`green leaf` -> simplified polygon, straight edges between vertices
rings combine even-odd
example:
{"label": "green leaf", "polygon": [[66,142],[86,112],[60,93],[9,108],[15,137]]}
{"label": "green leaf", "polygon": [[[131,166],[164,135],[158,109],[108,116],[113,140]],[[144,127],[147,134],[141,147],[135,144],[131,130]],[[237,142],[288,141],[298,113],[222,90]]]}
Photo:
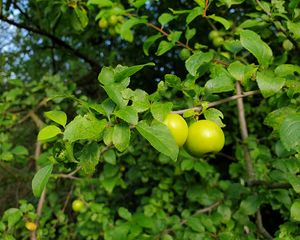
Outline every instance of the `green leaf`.
{"label": "green leaf", "polygon": [[136,18],[132,17],[123,24],[120,31],[122,39],[127,40],[125,41],[132,42],[134,38],[134,37],[131,31],[131,28],[136,25],[140,24],[144,24],[147,23],[147,20],[142,18]]}
{"label": "green leaf", "polygon": [[87,5],[92,5],[90,4],[98,5],[100,7],[111,7],[113,4],[113,2],[109,0],[89,0],[87,3]]}
{"label": "green leaf", "polygon": [[110,67],[103,67],[101,70],[100,75],[99,73],[98,78],[99,82],[103,84],[104,85],[106,85],[114,83],[114,72],[112,68]]}
{"label": "green leaf", "polygon": [[194,161],[191,159],[184,159],[181,163],[181,170],[186,171],[192,170],[194,166]]}
{"label": "green leaf", "polygon": [[101,120],[96,119],[92,114],[87,114],[83,116],[80,115],[76,116],[74,120],[69,123],[66,127],[64,134],[64,138],[63,139],[71,142],[71,143],[76,141],[79,140],[97,140],[101,139],[103,130],[105,129],[107,122],[105,119]]}
{"label": "green leaf", "polygon": [[138,131],[155,149],[164,154],[168,156],[173,160],[176,161],[178,155],[178,151],[179,151],[178,147],[168,128],[164,124],[154,120],[152,125],[148,125],[144,120],[138,123],[136,127]]}
{"label": "green leaf", "polygon": [[151,105],[150,110],[152,115],[154,119],[155,119],[162,122],[166,118],[167,114],[171,112],[173,104],[170,102],[164,103],[156,102],[155,102]]}
{"label": "green leaf", "polygon": [[126,220],[130,221],[132,216],[130,212],[128,211],[129,210],[123,207],[121,207],[118,209],[118,213],[120,217]]}
{"label": "green leaf", "polygon": [[218,124],[218,126],[222,127],[226,127],[225,126],[222,121],[222,120],[224,117],[222,112],[217,109],[213,108],[211,108],[207,109],[204,113],[205,119],[213,121]]}
{"label": "green leaf", "polygon": [[171,21],[177,18],[177,16],[174,16],[168,13],[163,13],[163,14],[159,16],[158,21],[161,25],[162,27]]}
{"label": "green leaf", "polygon": [[274,71],[277,76],[284,77],[290,75],[294,75],[296,73],[300,74],[300,66],[289,64],[282,64],[277,67],[276,67]]}
{"label": "green leaf", "polygon": [[120,109],[114,113],[116,117],[123,119],[125,121],[130,124],[136,125],[138,122],[138,114],[136,110],[131,106],[125,106],[125,107]]}
{"label": "green leaf", "polygon": [[134,222],[140,226],[144,228],[148,228],[153,229],[155,225],[154,226],[154,222],[152,218],[148,217],[141,213],[136,213],[138,214],[133,215]]}
{"label": "green leaf", "polygon": [[130,140],[130,130],[128,125],[124,124],[119,124],[114,126],[114,132],[113,130],[112,140],[114,145],[117,149],[118,151],[123,152],[129,146]]}
{"label": "green leaf", "polygon": [[46,117],[55,122],[63,126],[64,127],[65,127],[67,120],[67,116],[65,112],[61,111],[49,111],[44,113]]}
{"label": "green leaf", "polygon": [[243,84],[245,84],[247,80],[251,78],[253,74],[257,71],[257,68],[254,67],[250,65],[245,65],[238,61],[234,61],[236,62],[231,63],[228,68],[228,72],[237,80],[241,82]]}
{"label": "green leaf", "polygon": [[218,22],[222,24],[227,31],[231,26],[231,22],[219,16],[217,16],[214,14],[212,15],[207,16],[208,18],[213,19],[213,20]]}
{"label": "green leaf", "polygon": [[81,28],[84,29],[88,24],[89,18],[88,20],[87,12],[83,9],[79,8],[75,8],[74,10],[78,19],[79,23],[81,24]]}
{"label": "green leaf", "polygon": [[186,32],[185,33],[185,37],[187,41],[188,41],[193,38],[196,34],[196,29],[194,28],[189,29],[191,28],[187,28]]}
{"label": "green leaf", "polygon": [[295,39],[298,40],[300,39],[300,22],[297,22],[287,21],[287,26],[289,30],[292,34]]}
{"label": "green leaf", "polygon": [[280,131],[280,138],[284,146],[288,151],[293,150],[300,152],[300,137],[299,139],[300,133],[300,112],[296,114],[290,115],[286,117],[281,126]]}
{"label": "green leaf", "polygon": [[50,176],[53,169],[53,165],[51,164],[49,164],[42,168],[38,170],[38,171],[33,178],[32,183],[32,190],[35,197],[40,197],[48,181]]}
{"label": "green leaf", "polygon": [[85,144],[78,158],[80,161],[80,163],[79,163],[82,168],[83,172],[87,175],[90,175],[94,173],[96,165],[99,163],[99,159],[100,153],[99,147],[97,143],[93,142],[94,143]]}
{"label": "green leaf", "polygon": [[134,74],[139,71],[146,66],[155,66],[155,64],[151,62],[146,64],[131,66],[132,67],[127,67],[122,70],[115,73],[114,78],[115,82],[119,82],[127,78],[128,77],[132,76]]}
{"label": "green leaf", "polygon": [[240,39],[242,46],[255,56],[261,66],[267,66],[271,64],[273,60],[273,54],[271,48],[263,41],[259,35],[254,32],[250,30],[242,30],[240,33]]}
{"label": "green leaf", "polygon": [[291,217],[292,220],[297,221],[299,222],[300,220],[300,200],[298,199],[294,201],[290,209]]}
{"label": "green leaf", "polygon": [[300,192],[300,177],[298,176],[289,176],[288,179],[289,182],[292,186],[295,192],[299,194]]}
{"label": "green leaf", "polygon": [[48,126],[47,126],[40,130],[40,132],[38,134],[38,140],[40,141],[44,141],[51,140],[59,134],[62,133],[61,129],[54,125],[50,125]]}
{"label": "green leaf", "polygon": [[104,161],[112,165],[115,165],[116,163],[116,154],[114,150],[112,149],[107,150],[106,153],[105,151],[103,155]]}
{"label": "green leaf", "polygon": [[284,108],[280,108],[268,114],[264,121],[264,124],[273,128],[275,132],[279,132],[280,128],[281,128],[282,124],[286,117],[295,113],[296,113],[296,109],[291,107],[282,107]]}
{"label": "green leaf", "polygon": [[131,97],[132,103],[132,107],[138,112],[143,112],[149,109],[150,105],[149,98],[148,94],[144,91],[140,89],[136,89],[132,98]]}
{"label": "green leaf", "polygon": [[188,226],[193,230],[197,232],[204,232],[205,230],[204,226],[203,226],[200,218],[198,217],[192,217],[194,216],[190,217],[187,220],[187,226]]}
{"label": "green leaf", "polygon": [[181,88],[181,79],[175,75],[171,74],[166,74],[165,77],[165,83],[169,86],[175,88]]}
{"label": "green leaf", "polygon": [[189,24],[197,17],[200,16],[202,16],[203,12],[203,8],[201,7],[196,7],[192,9],[188,15],[186,19],[186,23]]}
{"label": "green leaf", "polygon": [[276,75],[272,72],[274,71],[266,70],[268,71],[263,71],[257,72],[256,77],[257,77],[257,81],[259,88],[261,91],[262,95],[266,98],[273,95],[274,94],[281,90],[285,83],[285,79],[280,77],[274,76]]}
{"label": "green leaf", "polygon": [[233,80],[229,75],[225,74],[220,74],[220,75],[214,78],[207,81],[205,85],[205,89],[210,93],[218,93],[232,91],[235,89],[234,81]]}
{"label": "green leaf", "polygon": [[3,214],[2,221],[7,221],[8,223],[8,229],[10,229],[18,223],[21,219],[23,215],[22,211],[20,209],[16,208],[8,208]]}
{"label": "green leaf", "polygon": [[11,150],[11,154],[12,153],[16,155],[22,156],[23,155],[28,155],[29,153],[27,149],[28,148],[26,148],[23,146],[19,145],[17,146]]}
{"label": "green leaf", "polygon": [[124,88],[123,84],[119,83],[112,83],[114,84],[104,85],[103,87],[105,91],[111,100],[115,103],[120,107],[123,107],[127,105],[128,101],[128,100],[123,99],[122,94],[121,96],[120,92],[125,89]]}
{"label": "green leaf", "polygon": [[158,47],[156,54],[158,56],[160,56],[172,49],[175,46],[172,43],[164,40],[162,41],[161,41]]}
{"label": "green leaf", "polygon": [[149,56],[149,49],[156,41],[162,37],[164,36],[162,35],[160,33],[152,36],[151,36],[144,41],[143,46],[143,50],[146,56]]}
{"label": "green leaf", "polygon": [[211,52],[205,52],[207,53],[200,52],[196,52],[186,60],[185,65],[187,70],[191,75],[196,76],[198,70],[203,64],[208,63],[213,59],[213,53]]}
{"label": "green leaf", "polygon": [[240,205],[240,209],[243,213],[247,215],[251,215],[255,213],[258,209],[261,203],[261,200],[256,196],[249,196],[244,200],[242,201]]}

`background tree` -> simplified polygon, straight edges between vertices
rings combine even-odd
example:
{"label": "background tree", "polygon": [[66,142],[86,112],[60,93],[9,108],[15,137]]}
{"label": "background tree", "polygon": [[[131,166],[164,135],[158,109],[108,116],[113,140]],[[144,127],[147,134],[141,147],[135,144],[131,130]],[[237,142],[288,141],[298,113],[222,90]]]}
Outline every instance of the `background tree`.
{"label": "background tree", "polygon": [[[298,223],[300,219],[299,181],[300,161],[299,68],[300,10],[298,0],[247,1],[239,0],[151,1],[143,0],[129,1],[97,0],[21,1],[0,1],[0,47],[1,51],[0,94],[0,180],[1,207],[0,235],[4,239],[61,239],[296,239],[300,236]],[[171,111],[182,115],[189,124],[204,118],[213,121],[223,128],[226,140],[222,152],[194,157],[183,147],[178,147],[163,120]]]}

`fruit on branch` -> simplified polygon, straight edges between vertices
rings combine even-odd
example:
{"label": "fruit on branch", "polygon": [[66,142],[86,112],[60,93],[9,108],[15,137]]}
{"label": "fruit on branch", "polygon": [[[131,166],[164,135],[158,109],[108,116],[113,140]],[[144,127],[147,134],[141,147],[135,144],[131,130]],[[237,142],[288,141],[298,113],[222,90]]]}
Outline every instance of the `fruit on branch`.
{"label": "fruit on branch", "polygon": [[181,115],[177,114],[169,113],[171,114],[168,114],[164,121],[164,123],[169,129],[171,133],[175,140],[176,144],[180,147],[184,145],[188,136],[188,126],[185,120]]}
{"label": "fruit on branch", "polygon": [[219,32],[217,30],[213,30],[209,33],[208,37],[211,41],[212,40],[215,38],[220,36]]}
{"label": "fruit on branch", "polygon": [[98,23],[99,27],[102,29],[104,29],[108,27],[108,22],[105,18],[101,18],[99,22]]}
{"label": "fruit on branch", "polygon": [[73,211],[78,212],[79,212],[84,208],[84,204],[81,200],[77,199],[78,200],[74,200],[72,203],[72,207]]}
{"label": "fruit on branch", "polygon": [[294,46],[293,45],[293,44],[290,40],[286,39],[285,41],[284,39],[283,45],[282,43],[284,50],[288,51],[292,50]]}
{"label": "fruit on branch", "polygon": [[25,225],[26,229],[28,229],[30,231],[35,231],[37,228],[37,224],[33,222],[26,222]]}
{"label": "fruit on branch", "polygon": [[118,19],[119,18],[115,15],[111,15],[109,19],[109,23],[114,26],[116,23],[117,25]]}
{"label": "fruit on branch", "polygon": [[213,45],[217,47],[221,46],[223,44],[224,40],[224,38],[222,37],[217,37],[212,40],[213,41]]}
{"label": "fruit on branch", "polygon": [[189,50],[185,48],[181,50],[179,55],[180,59],[184,61],[188,59],[189,58],[191,54]]}
{"label": "fruit on branch", "polygon": [[189,126],[188,135],[186,142],[186,147],[189,152],[194,156],[198,157],[206,153],[211,153],[209,152],[215,153],[220,151],[223,147],[225,142],[225,138],[224,134],[222,130],[215,122],[208,120],[200,120],[193,123]]}

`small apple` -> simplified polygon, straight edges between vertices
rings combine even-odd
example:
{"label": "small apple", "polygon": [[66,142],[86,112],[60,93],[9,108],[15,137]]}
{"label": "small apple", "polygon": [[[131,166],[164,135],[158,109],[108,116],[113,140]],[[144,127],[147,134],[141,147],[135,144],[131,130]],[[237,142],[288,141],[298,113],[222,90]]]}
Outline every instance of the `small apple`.
{"label": "small apple", "polygon": [[80,212],[84,207],[84,205],[83,201],[82,201],[78,199],[77,199],[73,201],[72,206],[73,211],[78,212]]}
{"label": "small apple", "polygon": [[26,229],[28,229],[30,231],[35,231],[37,228],[37,224],[33,222],[26,222],[25,225]]}
{"label": "small apple", "polygon": [[181,115],[177,114],[169,113],[171,114],[168,114],[164,121],[164,123],[169,129],[176,142],[176,143],[179,147],[183,146],[187,138],[188,134],[188,126],[185,120]]}
{"label": "small apple", "polygon": [[206,153],[211,153],[211,152],[215,153],[220,151],[223,147],[225,142],[225,138],[224,134],[222,130],[215,122],[208,120],[199,120],[199,121],[192,123],[189,127],[188,131],[188,135],[185,146],[190,153],[195,156],[198,157]]}

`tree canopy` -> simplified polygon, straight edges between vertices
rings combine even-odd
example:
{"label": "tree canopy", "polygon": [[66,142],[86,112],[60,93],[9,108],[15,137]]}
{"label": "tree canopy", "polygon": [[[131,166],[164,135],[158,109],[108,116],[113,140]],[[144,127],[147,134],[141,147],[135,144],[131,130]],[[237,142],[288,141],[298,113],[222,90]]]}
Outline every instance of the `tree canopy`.
{"label": "tree canopy", "polygon": [[[163,1],[153,0],[1,0],[0,8],[0,195],[0,236],[4,239],[103,239],[107,240],[126,239],[184,240],[207,239],[300,239],[299,225],[300,217],[299,179],[300,167],[300,1],[226,0]],[[189,126],[201,119],[209,120],[218,131],[217,146],[196,134],[197,127],[180,128],[179,138],[188,133],[189,144],[178,143],[165,119],[170,113],[179,114]]]}

